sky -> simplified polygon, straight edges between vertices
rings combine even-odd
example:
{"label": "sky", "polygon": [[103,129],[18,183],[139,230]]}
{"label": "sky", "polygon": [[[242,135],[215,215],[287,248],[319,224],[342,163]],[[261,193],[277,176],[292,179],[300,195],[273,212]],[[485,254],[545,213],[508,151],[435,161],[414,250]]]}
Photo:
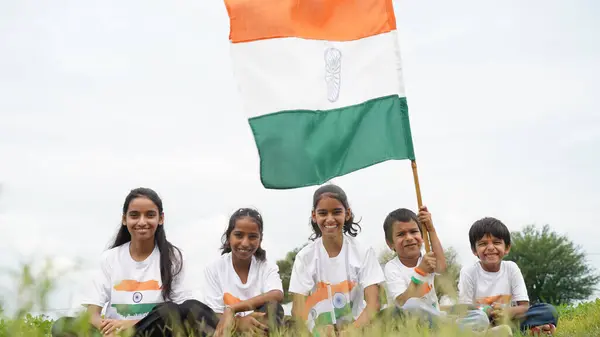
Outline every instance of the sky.
{"label": "sky", "polygon": [[[257,207],[265,217],[264,246],[270,259],[284,258],[286,252],[305,243],[310,235],[309,218],[314,187],[280,191],[264,189],[259,180],[259,159],[232,72],[228,37],[229,21],[223,1],[90,0],[5,0],[0,2],[0,247],[0,298],[9,309],[16,307],[16,286],[7,271],[15,271],[24,263],[53,258],[57,267],[69,270],[80,260],[79,272],[61,273],[47,306],[57,316],[78,307],[77,297],[102,251],[106,249],[119,227],[122,203],[129,190],[141,186],[153,188],[164,198],[167,238],[186,252],[192,279],[198,279],[205,264],[219,256],[220,239],[231,213],[241,207]],[[457,249],[462,265],[475,262],[468,243],[468,229],[474,221],[487,215],[499,218],[513,231],[530,224],[549,224],[553,230],[567,235],[587,253],[590,264],[600,271],[600,249],[597,245],[600,197],[600,104],[594,97],[600,85],[599,3],[591,0],[395,1],[404,76],[423,197],[444,246]],[[382,224],[387,213],[399,207],[417,208],[409,161],[390,161],[332,180],[347,191],[353,212],[361,219],[362,231],[358,238],[381,252],[385,247]]]}

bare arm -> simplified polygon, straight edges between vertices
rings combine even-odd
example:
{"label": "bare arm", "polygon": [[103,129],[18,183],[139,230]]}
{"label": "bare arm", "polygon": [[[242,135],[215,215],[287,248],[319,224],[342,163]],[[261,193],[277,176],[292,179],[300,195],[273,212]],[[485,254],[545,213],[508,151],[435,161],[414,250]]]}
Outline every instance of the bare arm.
{"label": "bare arm", "polygon": [[101,315],[102,307],[101,307],[94,305],[88,305],[87,308],[87,313],[90,314],[90,324],[91,324],[99,330],[101,331],[102,329],[102,319]]}
{"label": "bare arm", "polygon": [[429,234],[431,245],[432,251],[435,255],[437,264],[435,272],[442,274],[446,272],[447,266],[443,248],[440,241],[432,222],[431,214],[428,210],[426,206],[422,206],[419,211],[418,217],[420,222],[422,223]]}
{"label": "bare arm", "polygon": [[272,302],[276,302],[278,303],[282,301],[284,296],[282,291],[276,290],[272,290],[268,292],[249,299],[235,304],[230,307],[233,312],[236,313],[254,310],[268,303]]}
{"label": "bare arm", "polygon": [[381,307],[379,300],[379,285],[374,284],[369,286],[364,289],[364,295],[366,303],[366,307],[353,324],[357,327],[362,327],[368,324],[379,311]]}

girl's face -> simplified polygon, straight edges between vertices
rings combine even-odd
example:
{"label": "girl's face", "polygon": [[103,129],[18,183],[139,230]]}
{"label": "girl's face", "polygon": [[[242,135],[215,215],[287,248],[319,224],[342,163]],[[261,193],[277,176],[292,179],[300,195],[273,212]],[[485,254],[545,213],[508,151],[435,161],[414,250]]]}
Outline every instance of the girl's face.
{"label": "girl's face", "polygon": [[149,199],[145,197],[138,197],[133,199],[130,203],[126,214],[123,215],[122,224],[127,227],[133,241],[140,241],[154,239],[154,235],[158,227],[164,223],[164,215],[159,213],[158,207]]}
{"label": "girl's face", "polygon": [[391,245],[388,241],[388,245],[397,253],[400,258],[412,259],[420,257],[421,249],[423,242],[423,238],[416,222],[412,220],[408,222],[395,221],[393,224],[393,231],[392,235],[393,241]]}
{"label": "girl's face", "polygon": [[351,213],[350,209],[346,210],[343,204],[338,200],[332,197],[324,197],[320,199],[312,213],[312,219],[320,228],[323,238],[329,238],[342,236],[344,223],[350,219]]}
{"label": "girl's face", "polygon": [[259,226],[251,217],[245,216],[236,220],[234,228],[228,238],[232,253],[234,257],[240,260],[250,260],[252,257],[260,246],[262,240]]}

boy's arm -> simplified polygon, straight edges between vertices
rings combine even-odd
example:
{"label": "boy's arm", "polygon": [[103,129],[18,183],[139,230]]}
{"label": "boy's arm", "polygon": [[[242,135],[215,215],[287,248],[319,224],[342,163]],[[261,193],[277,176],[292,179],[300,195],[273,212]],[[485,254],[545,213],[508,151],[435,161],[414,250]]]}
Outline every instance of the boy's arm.
{"label": "boy's arm", "polygon": [[431,214],[428,210],[426,206],[422,206],[419,211],[418,217],[420,222],[425,227],[424,229],[428,231],[431,245],[432,251],[435,255],[437,264],[436,273],[440,274],[445,273],[447,268],[446,261],[443,248],[440,241],[432,222]]}

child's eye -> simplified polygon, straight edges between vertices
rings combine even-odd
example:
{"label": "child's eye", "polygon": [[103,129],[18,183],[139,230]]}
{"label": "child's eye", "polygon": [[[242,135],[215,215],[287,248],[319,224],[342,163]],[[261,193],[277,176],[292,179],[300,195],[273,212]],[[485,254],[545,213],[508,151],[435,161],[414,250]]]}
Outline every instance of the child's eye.
{"label": "child's eye", "polygon": [[400,237],[405,235],[405,233],[403,232],[399,232],[399,234],[398,232],[396,236]]}

